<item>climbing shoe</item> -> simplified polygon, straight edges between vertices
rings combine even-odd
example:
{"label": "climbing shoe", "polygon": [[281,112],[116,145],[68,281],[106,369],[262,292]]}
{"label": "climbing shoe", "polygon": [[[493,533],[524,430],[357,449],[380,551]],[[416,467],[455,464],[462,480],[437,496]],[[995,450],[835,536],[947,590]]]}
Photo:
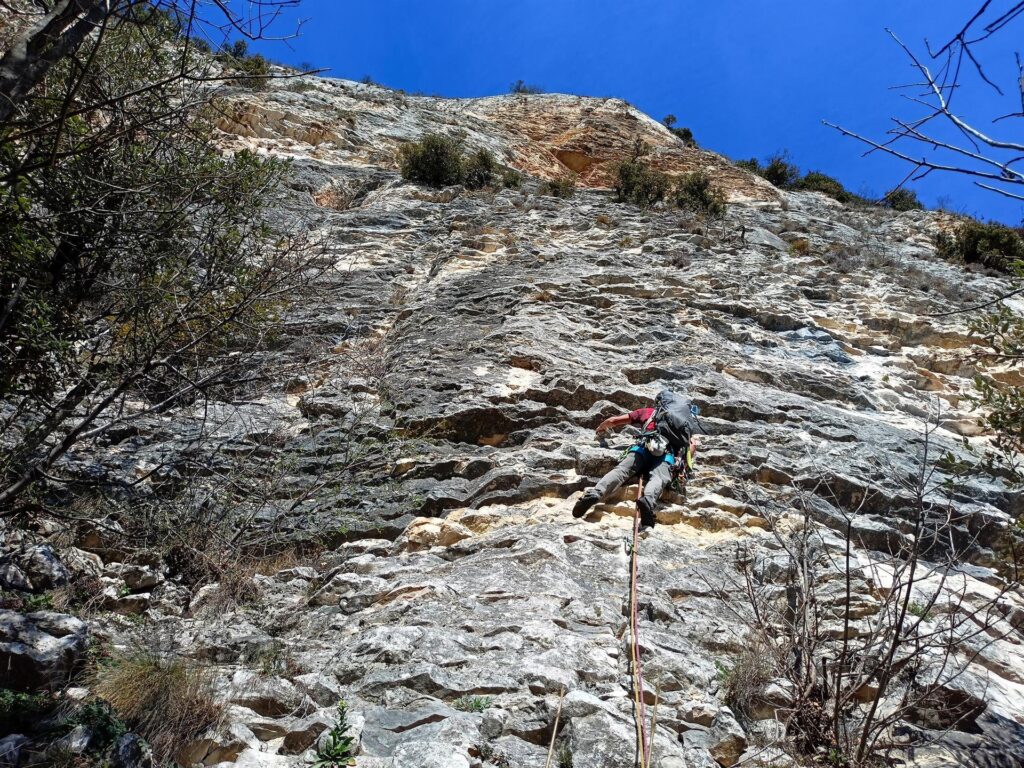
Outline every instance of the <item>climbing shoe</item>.
{"label": "climbing shoe", "polygon": [[580,518],[587,514],[587,513],[592,507],[598,503],[598,499],[592,496],[584,495],[579,499],[577,500],[573,508],[572,513],[575,518]]}
{"label": "climbing shoe", "polygon": [[646,498],[641,498],[637,503],[640,514],[640,532],[644,532],[653,529],[655,522],[655,518],[653,506]]}
{"label": "climbing shoe", "polygon": [[638,530],[638,534],[642,536],[648,533],[654,529],[654,523],[645,523],[640,525]]}

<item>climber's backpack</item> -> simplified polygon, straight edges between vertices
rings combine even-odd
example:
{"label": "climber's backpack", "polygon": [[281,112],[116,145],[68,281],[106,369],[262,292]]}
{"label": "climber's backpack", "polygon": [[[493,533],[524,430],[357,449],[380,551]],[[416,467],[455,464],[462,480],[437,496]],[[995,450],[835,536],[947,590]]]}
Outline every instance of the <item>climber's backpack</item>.
{"label": "climber's backpack", "polygon": [[[650,443],[653,436],[660,436],[667,443],[668,449],[676,455],[686,455],[695,427],[691,399],[670,390],[664,390],[656,397],[654,414],[644,427],[642,437],[645,443]],[[652,421],[654,425],[653,431],[649,428]],[[659,455],[664,454],[666,450],[661,450]]]}

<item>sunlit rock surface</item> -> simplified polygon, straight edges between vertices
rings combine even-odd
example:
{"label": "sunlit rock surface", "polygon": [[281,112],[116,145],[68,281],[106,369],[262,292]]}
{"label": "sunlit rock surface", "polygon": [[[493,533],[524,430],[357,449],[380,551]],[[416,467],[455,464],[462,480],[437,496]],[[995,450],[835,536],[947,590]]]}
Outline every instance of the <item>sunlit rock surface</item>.
{"label": "sunlit rock surface", "polygon": [[[102,556],[113,612],[142,614],[168,648],[214,665],[230,709],[225,729],[190,752],[208,765],[295,766],[304,763],[331,724],[337,699],[346,699],[359,744],[358,765],[372,768],[544,766],[559,700],[563,696],[558,740],[578,768],[632,765],[635,744],[627,661],[628,540],[632,529],[632,487],[582,521],[568,513],[576,494],[613,465],[629,436],[598,447],[591,431],[603,418],[647,404],[665,386],[687,391],[701,408],[704,446],[689,490],[667,498],[640,555],[641,642],[650,704],[659,692],[655,766],[784,765],[788,760],[725,707],[722,673],[748,645],[750,612],[738,563],[741,554],[768,574],[780,550],[769,524],[800,526],[795,499],[808,494],[824,551],[839,552],[848,526],[863,571],[908,540],[909,479],[921,468],[924,423],[932,418],[928,455],[978,456],[989,440],[969,402],[976,350],[964,315],[943,313],[998,296],[1005,282],[937,259],[931,237],[943,225],[937,213],[848,209],[818,194],[781,192],[712,153],[686,147],[660,125],[620,100],[548,95],[449,100],[403,94],[374,86],[306,77],[272,84],[266,93],[234,92],[221,124],[224,146],[293,160],[292,201],[281,216],[302,222],[336,268],[327,305],[294,315],[296,355],[304,337],[327,339],[333,352],[316,370],[217,414],[226,441],[240,445],[269,434],[294,468],[296,488],[331,454],[332,437],[376,442],[382,459],[349,483],[261,513],[255,524],[293,539],[319,525],[340,531],[318,561],[253,578],[259,597],[245,607],[209,610],[210,586],[194,595],[155,566],[125,571],[97,535],[81,547]],[[999,598],[1001,638],[980,649],[961,687],[982,709],[921,764],[1020,765],[1024,758],[1024,599],[1012,593]],[[957,489],[952,536],[967,554],[957,582],[969,605],[982,603],[1003,583],[997,571],[1023,500],[998,481],[974,478]],[[521,188],[496,191],[432,190],[403,183],[396,169],[396,148],[426,131],[461,132],[468,148],[483,148],[529,176]],[[652,146],[651,162],[672,174],[705,168],[733,202],[724,221],[708,225],[683,212],[623,206],[608,189],[614,163],[627,157],[637,137]],[[88,460],[114,476],[132,476],[176,452],[201,414],[182,412]],[[578,195],[567,200],[537,195],[535,179],[555,178],[579,173]],[[851,599],[857,619],[874,616],[883,585],[864,578]],[[100,616],[93,628],[127,644],[131,628]],[[945,542],[933,541],[927,557],[942,560]]]}

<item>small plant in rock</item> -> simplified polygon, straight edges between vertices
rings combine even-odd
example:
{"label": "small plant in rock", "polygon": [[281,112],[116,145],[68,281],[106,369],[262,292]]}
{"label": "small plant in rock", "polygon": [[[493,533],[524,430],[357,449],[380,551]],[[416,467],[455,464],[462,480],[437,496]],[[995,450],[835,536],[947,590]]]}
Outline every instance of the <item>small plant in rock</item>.
{"label": "small plant in rock", "polygon": [[923,204],[919,200],[917,194],[912,190],[901,188],[897,188],[887,193],[883,199],[885,205],[894,210],[902,212],[913,210],[920,210],[924,208]]}
{"label": "small plant in rock", "polygon": [[51,610],[54,608],[54,598],[52,593],[48,592],[43,593],[28,595],[24,600],[22,611],[29,613],[38,611]]}
{"label": "small plant in rock", "polygon": [[470,712],[482,712],[491,706],[493,700],[491,697],[471,696],[466,695],[458,698],[452,702],[453,708],[463,711]]}
{"label": "small plant in rock", "polygon": [[465,186],[470,189],[480,189],[492,184],[498,172],[499,167],[491,152],[486,149],[480,149],[469,156],[463,163],[463,174]]}
{"label": "small plant in rock", "polygon": [[648,207],[665,199],[671,188],[671,179],[665,174],[653,169],[641,159],[637,158],[620,163],[617,169],[617,178],[615,188],[619,201],[627,202],[643,207]]}
{"label": "small plant in rock", "polygon": [[112,746],[128,731],[127,727],[108,704],[100,700],[94,700],[85,704],[66,721],[65,727],[72,728],[79,725],[86,727],[92,735],[90,741],[90,750],[98,753],[102,753]]}
{"label": "small plant in rock", "polygon": [[574,197],[576,189],[576,174],[570,174],[554,180],[548,180],[543,182],[538,189],[539,194],[566,199]]}
{"label": "small plant in rock", "polygon": [[724,685],[728,681],[730,674],[730,669],[718,659],[714,659],[714,664],[716,672],[716,677],[718,681]]}
{"label": "small plant in rock", "polygon": [[799,238],[790,243],[789,249],[790,255],[804,256],[808,255],[810,251],[810,242],[805,238]]}
{"label": "small plant in rock", "polygon": [[907,612],[923,620],[928,620],[931,616],[931,610],[930,606],[914,601],[908,604]]}
{"label": "small plant in rock", "polygon": [[511,168],[507,168],[502,171],[501,178],[502,185],[504,188],[515,189],[520,189],[522,182],[522,174],[516,170]]}
{"label": "small plant in rock", "polygon": [[433,133],[425,135],[420,141],[403,145],[399,152],[399,164],[403,178],[410,181],[431,186],[447,186],[461,183],[464,178],[464,171],[461,140],[451,137]]}
{"label": "small plant in rock", "polygon": [[476,747],[480,758],[485,764],[493,765],[496,768],[511,768],[511,764],[507,757],[499,751],[489,742],[483,742]]}
{"label": "small plant in rock", "polygon": [[734,165],[737,167],[750,172],[760,174],[761,167],[759,161],[755,158],[749,158],[751,159],[739,160],[734,161]]}
{"label": "small plant in rock", "polygon": [[337,723],[332,727],[323,743],[317,748],[311,768],[337,768],[356,765],[354,754],[355,749],[353,736],[348,735],[349,725],[347,721],[347,704],[340,700],[337,706],[338,716]]}
{"label": "small plant in rock", "polygon": [[557,755],[557,762],[558,768],[573,768],[573,757],[571,749],[568,745],[563,744],[559,749]]}
{"label": "small plant in rock", "polygon": [[722,219],[725,215],[727,206],[724,194],[713,186],[709,175],[702,170],[682,176],[678,181],[673,194],[675,203],[681,209],[691,211],[705,216],[710,219]]}
{"label": "small plant in rock", "polygon": [[144,651],[114,658],[97,669],[93,689],[97,696],[109,705],[115,714],[150,743],[158,759],[164,760],[172,757],[175,750],[191,741],[218,721],[224,708],[215,700],[207,671],[184,659],[163,659]]}
{"label": "small plant in rock", "polygon": [[733,667],[726,673],[723,681],[724,693],[724,700],[737,716],[749,720],[753,719],[753,710],[762,691],[774,676],[770,653],[762,643],[755,642],[741,653]]}

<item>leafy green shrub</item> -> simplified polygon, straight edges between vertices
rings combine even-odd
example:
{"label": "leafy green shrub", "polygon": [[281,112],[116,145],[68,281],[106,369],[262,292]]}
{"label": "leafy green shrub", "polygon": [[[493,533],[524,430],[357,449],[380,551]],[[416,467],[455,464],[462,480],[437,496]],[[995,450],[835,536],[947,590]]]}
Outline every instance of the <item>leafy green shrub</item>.
{"label": "leafy green shrub", "polygon": [[490,185],[494,180],[498,171],[499,167],[490,151],[486,149],[479,149],[463,162],[463,174],[465,186],[470,189],[479,189]]}
{"label": "leafy green shrub", "polygon": [[756,158],[735,161],[733,165],[761,176],[780,189],[788,189],[821,192],[843,203],[868,203],[866,199],[848,191],[838,180],[818,171],[811,171],[801,176],[800,169],[788,160],[786,153],[779,153],[769,158],[766,165],[762,165]]}
{"label": "leafy green shrub", "polygon": [[[992,473],[1010,477],[1017,484],[1024,483],[1024,466],[1021,461],[1021,454],[1024,447],[1024,387],[1003,383],[979,373],[975,377],[976,401],[986,414],[983,418],[985,425],[995,433],[994,443],[985,460],[986,469]],[[996,310],[985,314],[969,323],[972,333],[981,339],[986,349],[986,365],[999,365],[1007,359],[1020,359],[1024,354],[1024,317],[1002,303]],[[1018,521],[1019,532],[1024,535],[1024,515]]]}
{"label": "leafy green shrub", "polygon": [[848,203],[862,200],[858,196],[848,191],[837,179],[816,171],[810,171],[796,183],[796,189],[820,192],[842,203]]}
{"label": "leafy green shrub", "polygon": [[692,147],[696,147],[697,143],[694,138],[692,130],[686,127],[675,127],[678,118],[671,114],[663,118],[663,124],[678,138],[688,146]]}
{"label": "leafy green shrub", "polygon": [[0,733],[7,734],[29,729],[33,725],[44,715],[54,708],[56,702],[46,693],[23,693],[0,687]]}
{"label": "leafy green shrub", "polygon": [[737,167],[759,175],[761,175],[761,167],[759,161],[755,158],[751,158],[746,160],[740,160],[734,161],[734,165]]}
{"label": "leafy green shrub", "polygon": [[523,79],[518,79],[510,85],[509,93],[513,94],[528,95],[539,94],[544,93],[543,89],[539,86],[528,84]]}
{"label": "leafy green shrub", "polygon": [[567,199],[574,197],[576,189],[576,178],[575,174],[570,174],[554,180],[548,180],[543,182],[538,189],[539,194]]}
{"label": "leafy green shrub", "polygon": [[[17,117],[0,129],[0,307],[0,400],[17,399],[19,417],[0,420],[0,509],[43,511],[36,501],[25,501],[40,486],[64,486],[67,481],[50,476],[48,468],[87,434],[83,414],[98,431],[120,421],[101,416],[123,396],[178,405],[241,391],[238,373],[271,342],[281,306],[297,300],[296,289],[307,281],[300,266],[300,226],[271,217],[287,163],[261,160],[247,151],[227,155],[213,143],[215,110],[202,65],[182,56],[173,32],[135,22],[113,24],[88,53],[91,65],[80,70],[67,61],[50,68],[42,86],[17,105]],[[32,126],[32,141],[13,140],[23,126]]]}
{"label": "leafy green shrub", "polygon": [[783,189],[790,189],[795,187],[800,178],[799,168],[794,164],[788,161],[787,155],[779,153],[769,158],[767,163],[759,172],[761,176],[777,187]]}
{"label": "leafy green shrub", "polygon": [[913,190],[899,188],[891,191],[886,194],[883,200],[886,205],[894,210],[899,211],[920,210],[924,208]]}
{"label": "leafy green shrub", "polygon": [[109,705],[99,700],[94,700],[85,704],[69,718],[65,725],[72,728],[78,725],[82,725],[89,729],[92,735],[89,746],[91,751],[102,753],[117,742],[128,730],[126,725],[116,714]]}
{"label": "leafy green shrub", "polygon": [[746,160],[735,161],[735,165],[758,175],[764,178],[775,186],[782,189],[791,189],[795,188],[801,177],[797,166],[788,161],[786,153],[778,153],[768,158],[767,164],[762,165],[757,159],[753,158]]}
{"label": "leafy green shrub", "polygon": [[664,199],[668,194],[671,188],[671,179],[665,174],[653,169],[639,158],[620,163],[617,169],[617,177],[615,189],[620,201],[632,203],[641,207],[648,207]]}
{"label": "leafy green shrub", "polygon": [[402,175],[406,180],[432,186],[447,186],[461,183],[464,178],[464,169],[461,140],[431,132],[418,141],[403,145],[400,149],[399,160]]}
{"label": "leafy green shrub", "polygon": [[347,720],[347,704],[340,700],[337,706],[338,714],[338,721],[330,730],[326,739],[317,749],[312,768],[337,768],[356,765],[354,742],[354,737],[347,734],[349,727]]}
{"label": "leafy green shrub", "polygon": [[225,44],[215,56],[215,59],[226,65],[228,69],[238,75],[228,80],[230,84],[255,90],[265,90],[270,72],[270,62],[259,54],[248,55],[248,48],[246,40],[240,39],[230,45]]}
{"label": "leafy green shrub", "polygon": [[1016,271],[1024,267],[1024,241],[1014,229],[994,222],[984,223],[974,220],[966,220],[951,234],[941,233],[936,240],[937,251],[939,255],[945,258],[966,263],[975,263],[1007,273]]}
{"label": "leafy green shrub", "polygon": [[712,219],[718,219],[724,217],[726,210],[726,203],[724,194],[712,185],[710,176],[702,170],[681,176],[674,190],[674,202],[680,208],[702,214]]}

